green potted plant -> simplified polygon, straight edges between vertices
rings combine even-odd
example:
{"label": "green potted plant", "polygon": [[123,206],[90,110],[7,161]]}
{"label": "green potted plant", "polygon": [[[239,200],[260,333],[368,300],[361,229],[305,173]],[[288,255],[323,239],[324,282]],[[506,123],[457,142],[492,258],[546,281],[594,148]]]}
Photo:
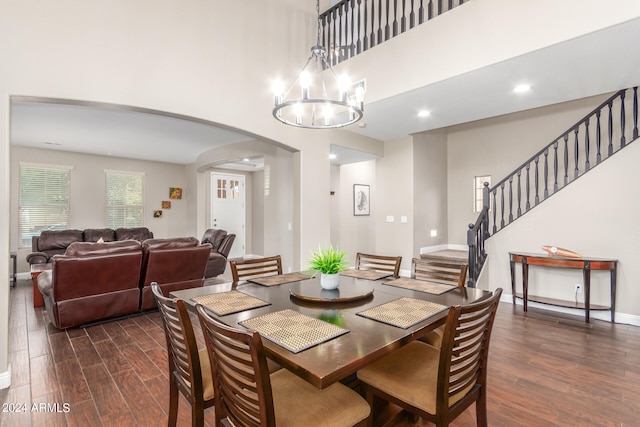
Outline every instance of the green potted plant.
{"label": "green potted plant", "polygon": [[311,256],[308,261],[311,270],[321,273],[321,286],[325,289],[334,289],[338,287],[339,283],[339,272],[347,268],[346,252],[330,246],[327,248],[321,248],[316,252],[312,252]]}

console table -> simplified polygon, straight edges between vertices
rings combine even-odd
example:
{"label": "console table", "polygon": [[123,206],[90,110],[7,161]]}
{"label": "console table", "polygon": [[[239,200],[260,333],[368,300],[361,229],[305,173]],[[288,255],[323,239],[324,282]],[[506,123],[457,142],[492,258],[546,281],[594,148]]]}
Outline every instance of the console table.
{"label": "console table", "polygon": [[[522,298],[524,311],[527,311],[527,300],[573,308],[585,308],[585,322],[590,322],[590,310],[610,310],[612,324],[615,320],[616,279],[617,267],[617,260],[611,259],[587,257],[573,258],[521,252],[510,252],[510,267],[513,301],[514,305],[517,297]],[[584,286],[584,304],[577,303],[573,304],[563,301],[528,295],[528,271],[530,265],[534,265],[583,270]],[[590,276],[592,270],[599,270],[610,271],[610,288],[611,300],[610,307],[590,305]],[[522,267],[522,280],[523,290],[522,294],[516,294],[515,275],[515,263],[520,263]]]}

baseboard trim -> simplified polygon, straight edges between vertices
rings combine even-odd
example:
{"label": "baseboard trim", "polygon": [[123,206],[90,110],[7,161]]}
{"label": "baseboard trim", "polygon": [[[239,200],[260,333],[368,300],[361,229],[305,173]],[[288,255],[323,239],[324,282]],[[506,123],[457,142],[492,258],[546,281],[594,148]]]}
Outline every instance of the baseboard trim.
{"label": "baseboard trim", "polygon": [[5,389],[11,386],[11,368],[9,364],[7,370],[7,371],[0,373],[0,389]]}
{"label": "baseboard trim", "polygon": [[17,273],[16,275],[16,279],[19,280],[26,280],[31,279],[31,274],[28,272],[23,272],[21,273]]}
{"label": "baseboard trim", "polygon": [[[528,306],[544,310],[578,316],[584,318],[584,310],[574,309],[529,301],[528,302]],[[640,316],[625,313],[615,312],[616,324],[626,324],[634,326],[640,326]],[[610,311],[591,311],[590,313],[590,318],[600,320],[611,323]],[[511,304],[513,304],[512,294],[503,294],[501,297],[501,302]],[[523,306],[523,301],[520,299],[516,299],[516,305]]]}
{"label": "baseboard trim", "polygon": [[420,255],[424,254],[431,253],[444,250],[455,250],[468,251],[468,245],[450,244],[442,244],[444,245],[439,245],[420,248]]}

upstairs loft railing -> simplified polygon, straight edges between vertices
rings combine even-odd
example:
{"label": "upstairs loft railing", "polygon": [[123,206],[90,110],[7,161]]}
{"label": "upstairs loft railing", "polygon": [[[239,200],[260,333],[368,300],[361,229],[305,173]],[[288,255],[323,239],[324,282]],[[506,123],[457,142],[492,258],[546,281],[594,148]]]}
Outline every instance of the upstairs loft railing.
{"label": "upstairs loft railing", "polygon": [[321,35],[321,43],[327,51],[328,61],[332,66],[359,54],[439,15],[471,0],[343,0],[320,15]]}
{"label": "upstairs loft railing", "polygon": [[[467,242],[469,246],[469,263],[468,286],[474,286],[486,258],[485,240],[504,228],[534,207],[584,174],[638,138],[638,87],[620,90],[505,177],[490,189],[486,182],[483,194],[483,208],[475,224],[470,224],[467,233]],[[626,96],[631,92],[632,96]]]}

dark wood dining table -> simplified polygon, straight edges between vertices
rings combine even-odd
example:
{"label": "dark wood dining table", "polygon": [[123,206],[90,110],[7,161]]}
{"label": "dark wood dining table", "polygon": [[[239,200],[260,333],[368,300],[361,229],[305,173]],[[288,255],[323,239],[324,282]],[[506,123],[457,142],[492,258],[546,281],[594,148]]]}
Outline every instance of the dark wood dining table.
{"label": "dark wood dining table", "polygon": [[[491,293],[480,289],[453,287],[450,291],[437,295],[383,284],[385,279],[374,281],[340,276],[340,289],[345,291],[354,286],[369,288],[374,292],[363,298],[349,298],[344,302],[316,301],[291,296],[291,289],[300,292],[306,289],[313,296],[320,287],[319,278],[315,278],[272,286],[249,283],[237,285],[237,290],[271,304],[266,306],[221,316],[214,316],[224,324],[242,329],[240,322],[257,316],[282,310],[290,309],[313,318],[329,321],[349,330],[349,332],[299,352],[295,353],[264,338],[263,343],[268,357],[317,387],[324,388],[338,381],[349,378],[361,368],[405,344],[423,336],[444,323],[448,310],[443,311],[405,329],[360,316],[358,312],[406,297],[437,303],[448,307],[460,304],[467,304],[487,298]],[[229,283],[171,292],[171,297],[184,299],[189,308],[194,310],[196,303],[193,298],[218,292],[230,291],[233,286]]]}

